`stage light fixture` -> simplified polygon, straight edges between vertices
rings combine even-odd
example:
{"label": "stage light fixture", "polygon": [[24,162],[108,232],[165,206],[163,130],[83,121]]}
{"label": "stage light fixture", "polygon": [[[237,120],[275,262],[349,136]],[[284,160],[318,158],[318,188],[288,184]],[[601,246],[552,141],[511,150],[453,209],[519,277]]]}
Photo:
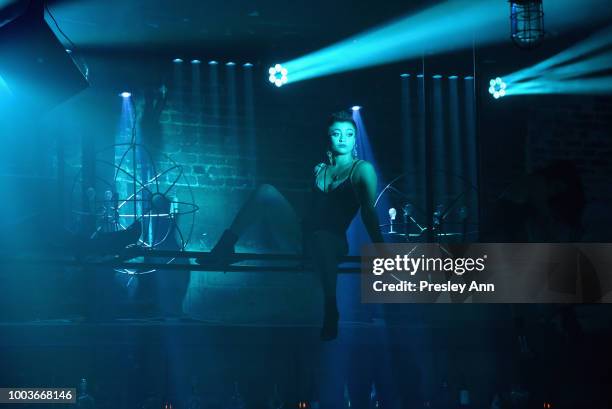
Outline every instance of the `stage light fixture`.
{"label": "stage light fixture", "polygon": [[591,35],[583,40],[540,62],[512,73],[503,74],[504,81],[507,85],[506,95],[549,94],[610,94],[612,89],[611,77],[608,75],[612,66],[612,53],[609,49],[612,37],[612,25]]}
{"label": "stage light fixture", "polygon": [[191,59],[191,64],[200,64],[201,62],[201,61],[197,59],[193,59],[192,61]]}
{"label": "stage light fixture", "polygon": [[234,66],[237,64],[234,62],[230,62],[232,61],[228,62],[227,61],[226,66]]}
{"label": "stage light fixture", "polygon": [[248,63],[248,62],[244,64],[243,67],[248,68],[253,67],[253,64],[252,63]]}
{"label": "stage light fixture", "polygon": [[352,110],[355,111],[359,111],[361,108],[361,106],[356,105],[352,107]]}
{"label": "stage light fixture", "polygon": [[172,61],[175,63],[181,63],[184,61],[180,58],[176,58]]}
{"label": "stage light fixture", "polygon": [[531,49],[539,45],[543,38],[545,33],[544,28],[544,16],[542,0],[510,0],[511,26],[511,37],[515,45],[523,49]]}
{"label": "stage light fixture", "polygon": [[[509,5],[511,10],[513,39],[520,47],[532,47],[538,44],[544,35],[544,14],[541,0],[449,0],[432,2],[431,6],[405,16],[365,30],[352,36],[287,61],[279,61],[291,74],[290,83],[294,84],[300,81],[386,64],[418,59],[425,55],[435,55],[494,44],[508,37]],[[547,17],[555,21],[555,29],[561,30],[579,25],[586,21],[603,20],[602,4],[610,0],[584,0],[579,2],[574,0],[551,0],[547,5]]]}
{"label": "stage light fixture", "polygon": [[437,74],[432,76],[434,77],[432,78],[437,79],[441,79],[442,77],[442,75],[439,75]]}
{"label": "stage light fixture", "polygon": [[458,79],[458,76],[454,75],[452,75],[447,78],[451,79]]}
{"label": "stage light fixture", "polygon": [[268,70],[269,75],[269,81],[278,87],[280,87],[286,83],[287,83],[288,79],[287,74],[288,76],[288,70],[280,65],[281,64],[277,64]]}
{"label": "stage light fixture", "polygon": [[500,77],[496,77],[498,78],[492,79],[490,81],[489,93],[496,99],[498,99],[506,95],[506,89],[507,85]]}
{"label": "stage light fixture", "polygon": [[131,93],[126,91],[125,91],[120,94],[120,96],[123,98],[127,98],[131,97]]}
{"label": "stage light fixture", "polygon": [[218,65],[218,62],[214,60],[210,60],[208,64],[212,66],[213,65]]}
{"label": "stage light fixture", "polygon": [[400,74],[400,77],[403,78],[409,78],[410,76],[410,74],[404,73]]}

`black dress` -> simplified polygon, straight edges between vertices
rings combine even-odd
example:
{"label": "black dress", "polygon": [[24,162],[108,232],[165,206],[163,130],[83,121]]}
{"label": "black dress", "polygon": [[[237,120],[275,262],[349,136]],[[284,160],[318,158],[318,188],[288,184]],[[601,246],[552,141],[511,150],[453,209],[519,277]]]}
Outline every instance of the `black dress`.
{"label": "black dress", "polygon": [[317,177],[315,174],[315,182],[312,187],[310,204],[306,216],[302,221],[303,241],[304,254],[309,254],[311,249],[313,232],[324,231],[338,236],[338,239],[344,243],[344,248],[343,255],[348,254],[348,244],[346,236],[346,231],[354,218],[360,206],[359,200],[356,192],[351,182],[353,173],[356,166],[360,161],[358,160],[353,163],[347,178],[333,189],[327,192],[323,192],[316,184]]}

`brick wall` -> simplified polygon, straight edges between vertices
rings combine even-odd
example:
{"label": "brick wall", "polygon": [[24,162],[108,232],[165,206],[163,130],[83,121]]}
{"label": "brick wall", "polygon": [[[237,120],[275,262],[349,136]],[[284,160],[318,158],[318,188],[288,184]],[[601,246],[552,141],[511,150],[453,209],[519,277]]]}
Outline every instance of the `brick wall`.
{"label": "brick wall", "polygon": [[[186,179],[178,184],[188,183],[200,208],[196,218],[194,249],[209,249],[227,226],[248,195],[261,183],[271,183],[281,190],[301,213],[304,194],[309,186],[311,170],[317,157],[316,145],[307,143],[304,132],[317,132],[321,134],[323,130],[304,126],[308,101],[304,101],[304,111],[299,115],[288,111],[281,94],[269,94],[278,90],[263,90],[256,84],[251,106],[245,95],[245,77],[244,68],[238,66],[234,68],[236,81],[235,88],[228,85],[226,67],[220,65],[217,85],[207,81],[210,68],[206,63],[201,70],[202,85],[196,98],[188,72],[190,67],[185,68],[182,88],[169,84],[170,90],[165,107],[160,116],[161,139],[158,148],[181,166]],[[255,230],[241,242],[246,251],[262,251],[266,248],[257,248],[263,233]],[[175,179],[175,175],[167,174],[165,182],[170,183]],[[161,163],[162,167],[170,166],[172,162],[164,159]],[[184,197],[179,200],[190,201],[189,197]],[[147,142],[147,135],[143,135],[143,140]],[[259,78],[257,71],[254,78]]]}
{"label": "brick wall", "polygon": [[612,171],[612,162],[608,159],[612,158],[612,98],[582,96],[578,97],[565,97],[552,99],[546,104],[532,106],[529,113],[528,132],[528,163],[531,168],[535,168],[555,159],[572,159],[580,169],[585,185],[587,197],[592,200],[612,200],[612,192],[609,188]]}
{"label": "brick wall", "polygon": [[[228,83],[227,67],[218,65],[218,83],[209,82],[210,65],[204,63],[201,68],[201,87],[195,91],[191,78],[191,65],[184,66],[182,84],[169,83],[167,99],[156,126],[139,124],[141,142],[151,146],[158,166],[165,170],[179,164],[183,175],[177,179],[177,170],[167,173],[162,179],[160,188],[164,189],[177,181],[172,191],[181,202],[195,202],[198,207],[189,249],[206,250],[211,248],[251,192],[261,183],[270,183],[277,187],[301,214],[314,163],[321,157],[321,143],[313,143],[311,135],[320,135],[323,142],[325,115],[314,121],[310,117],[321,111],[316,97],[277,90],[257,79],[264,77],[257,70],[254,74],[254,91],[251,106],[245,92],[245,73],[243,67],[235,66],[235,88]],[[318,282],[310,275],[253,274],[249,275],[193,272],[183,305],[185,311],[196,317],[208,320],[239,323],[298,323],[319,325],[321,303]],[[237,246],[238,251],[253,252],[278,252],[283,250],[265,228],[255,228],[246,234]],[[179,224],[183,231],[189,230],[192,219],[185,216]],[[301,106],[294,105],[297,97]],[[144,130],[154,130],[148,134]]]}
{"label": "brick wall", "polygon": [[529,108],[527,122],[526,161],[528,169],[534,169],[551,161],[559,159],[570,159],[575,163],[580,173],[584,187],[587,202],[583,222],[588,229],[587,236],[588,240],[610,240],[612,236],[608,231],[612,225],[612,219],[609,214],[609,207],[612,202],[612,120],[612,98],[600,96],[561,96],[534,98]]}

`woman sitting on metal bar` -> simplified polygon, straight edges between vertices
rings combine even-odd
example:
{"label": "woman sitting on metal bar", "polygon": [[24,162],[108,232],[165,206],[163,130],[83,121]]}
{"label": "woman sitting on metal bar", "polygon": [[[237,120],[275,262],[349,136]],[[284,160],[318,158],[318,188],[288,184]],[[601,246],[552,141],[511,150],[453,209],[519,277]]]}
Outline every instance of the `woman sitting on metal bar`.
{"label": "woman sitting on metal bar", "polygon": [[339,314],[336,299],[337,273],[340,259],[348,253],[347,229],[360,208],[361,217],[372,242],[383,242],[378,220],[374,207],[377,185],[377,178],[373,166],[368,162],[357,159],[356,142],[357,125],[348,112],[332,114],[328,123],[328,163],[319,163],[314,170],[314,182],[312,188],[312,199],[306,217],[300,219],[287,199],[274,186],[267,184],[260,185],[251,195],[238,212],[229,228],[223,234],[211,251],[210,257],[199,259],[198,263],[228,263],[234,253],[236,243],[247,228],[261,219],[278,233],[298,252],[312,259],[314,267],[320,278],[324,297],[324,317],[321,332],[321,340],[331,340],[337,337]]}

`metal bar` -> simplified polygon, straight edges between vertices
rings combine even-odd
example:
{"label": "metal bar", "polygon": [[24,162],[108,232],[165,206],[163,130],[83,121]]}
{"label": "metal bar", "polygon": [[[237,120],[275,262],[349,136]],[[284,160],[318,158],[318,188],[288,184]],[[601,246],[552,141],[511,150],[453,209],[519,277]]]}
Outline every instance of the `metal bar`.
{"label": "metal bar", "polygon": [[[153,250],[140,249],[136,250],[130,250],[123,254],[131,258],[138,257],[156,257],[179,258],[205,258],[210,256],[210,252],[190,251]],[[267,261],[284,260],[301,261],[304,257],[303,255],[297,254],[245,253],[237,253],[229,259],[233,262],[237,262],[251,260],[269,260]],[[360,256],[345,256],[340,259],[341,263],[347,262],[360,263],[361,259]]]}
{"label": "metal bar", "polygon": [[[296,264],[288,266],[254,266],[232,265],[222,268],[212,265],[186,264],[147,263],[127,262],[119,262],[115,261],[107,262],[91,262],[66,259],[60,260],[55,260],[35,259],[30,258],[26,259],[4,259],[0,263],[4,265],[30,265],[51,267],[49,266],[82,267],[107,268],[113,269],[142,270],[190,271],[212,271],[235,272],[309,272],[311,269],[301,264]],[[356,274],[360,273],[360,267],[338,267],[338,273],[343,274]]]}

